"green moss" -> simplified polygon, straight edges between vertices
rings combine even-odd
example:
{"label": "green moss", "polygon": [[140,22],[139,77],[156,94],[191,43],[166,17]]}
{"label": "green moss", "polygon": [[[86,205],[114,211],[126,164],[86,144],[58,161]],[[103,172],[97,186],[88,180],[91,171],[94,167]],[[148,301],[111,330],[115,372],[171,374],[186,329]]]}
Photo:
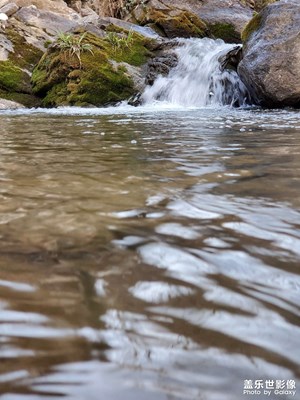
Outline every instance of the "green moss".
{"label": "green moss", "polygon": [[47,94],[45,97],[42,101],[42,105],[46,107],[60,106],[67,105],[67,94],[68,96],[67,84],[64,82],[56,84],[47,92]]}
{"label": "green moss", "polygon": [[151,10],[145,14],[144,21],[142,21],[142,24],[147,25],[149,24],[156,25],[156,30],[163,31],[166,36],[171,38],[178,37],[205,37],[207,34],[207,25],[199,17],[194,14],[187,11],[184,11],[176,13],[166,13],[159,10]]}
{"label": "green moss", "polygon": [[31,93],[30,84],[30,80],[29,75],[18,67],[13,64],[10,60],[6,61],[0,61],[0,88],[4,89],[8,91],[20,92]]}
{"label": "green moss", "polygon": [[[99,47],[102,48],[107,57],[114,60],[118,62],[125,62],[132,65],[137,66],[143,65],[152,54],[147,47],[151,47],[151,39],[148,39],[142,36],[137,33],[133,32],[132,35],[132,40],[126,46],[126,40],[118,47],[112,45],[107,39],[102,41],[101,42]],[[129,31],[123,31],[123,33],[120,33],[120,37],[126,37]]]}
{"label": "green moss", "polygon": [[111,23],[112,24],[110,24],[105,28],[106,32],[109,32],[120,33],[124,32],[124,29]]}
{"label": "green moss", "polygon": [[65,81],[66,77],[73,69],[79,68],[79,60],[75,56],[71,57],[68,52],[60,52],[59,50],[51,48],[42,58],[39,63],[33,71],[31,79],[33,93],[41,95],[45,95],[52,87]]}
{"label": "green moss", "polygon": [[41,100],[35,96],[30,94],[13,92],[8,92],[0,89],[0,98],[17,102],[27,107],[39,107],[41,104]]}
{"label": "green moss", "polygon": [[261,14],[256,14],[248,23],[245,27],[241,34],[241,37],[244,44],[249,38],[259,27],[261,23],[262,19],[262,18]]}
{"label": "green moss", "polygon": [[30,71],[32,71],[34,67],[39,61],[43,53],[41,50],[35,47],[30,44],[20,35],[16,31],[11,28],[6,29],[6,34],[8,38],[12,43],[14,47],[14,52],[9,54],[9,58],[13,63],[21,68],[24,68]]}
{"label": "green moss", "polygon": [[68,96],[68,101],[70,104],[83,103],[98,105],[103,105],[117,102],[129,98],[133,92],[133,82],[123,74],[107,69],[103,68],[98,72],[94,71],[91,73],[87,73],[83,74],[82,79],[79,84],[73,86],[73,91]]}
{"label": "green moss", "polygon": [[53,42],[50,40],[46,40],[44,43],[44,47],[47,49]]}
{"label": "green moss", "polygon": [[137,66],[144,63],[151,54],[146,46],[146,39],[138,34],[133,34],[133,39],[131,44],[117,49],[106,40],[98,37],[91,33],[87,33],[84,39],[84,43],[89,43],[92,47],[92,53],[88,51],[82,51],[80,55],[80,59],[54,47],[50,47],[34,70],[32,76],[33,91],[43,99],[43,106],[74,105],[94,105],[99,106],[127,99],[135,93],[134,85],[131,79],[127,74],[126,67],[113,63],[124,62]]}
{"label": "green moss", "polygon": [[42,51],[29,44],[25,40],[18,32],[11,28],[7,28],[6,31],[7,38],[12,42],[14,48],[14,52],[10,53],[8,61],[0,61],[0,96],[5,99],[18,102],[28,107],[35,107],[40,105],[40,100],[32,94],[30,73],[41,57]]}
{"label": "green moss", "polygon": [[242,40],[241,39],[239,32],[237,32],[235,28],[232,24],[226,23],[217,23],[213,24],[210,24],[208,27],[210,32],[213,37],[217,39],[221,39],[228,43],[238,43]]}

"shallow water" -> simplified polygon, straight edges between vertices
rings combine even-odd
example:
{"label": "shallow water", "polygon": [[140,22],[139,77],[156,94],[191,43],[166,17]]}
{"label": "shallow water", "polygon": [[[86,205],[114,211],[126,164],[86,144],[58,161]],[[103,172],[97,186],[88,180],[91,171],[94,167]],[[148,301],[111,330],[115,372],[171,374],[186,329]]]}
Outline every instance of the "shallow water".
{"label": "shallow water", "polygon": [[[300,316],[300,113],[295,111],[240,110],[227,108],[183,109],[160,105],[153,108],[68,109],[7,112],[0,114],[0,237],[0,388],[3,400],[48,399],[160,400],[181,399],[213,400],[260,399],[267,396],[243,395],[244,380],[294,380],[299,394]],[[276,395],[276,399],[298,398],[294,396]]]}

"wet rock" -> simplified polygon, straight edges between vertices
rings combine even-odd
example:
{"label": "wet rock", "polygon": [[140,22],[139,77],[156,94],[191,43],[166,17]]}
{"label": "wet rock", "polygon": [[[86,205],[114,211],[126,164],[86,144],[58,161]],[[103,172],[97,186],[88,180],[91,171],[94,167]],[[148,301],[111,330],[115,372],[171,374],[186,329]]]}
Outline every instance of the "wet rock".
{"label": "wet rock", "polygon": [[177,55],[173,53],[168,53],[170,54],[163,54],[159,56],[155,57],[149,61],[147,65],[146,80],[146,84],[148,85],[152,85],[159,75],[165,76],[169,74],[170,70],[176,66],[178,62],[178,60]]}
{"label": "wet rock", "polygon": [[226,69],[237,71],[238,65],[240,63],[242,56],[242,48],[239,44],[239,46],[237,46],[226,54],[224,55],[219,58],[220,66],[221,70],[223,71]]}
{"label": "wet rock", "polygon": [[252,19],[246,28],[243,35],[245,41],[243,58],[239,65],[238,70],[239,74],[247,87],[256,103],[267,107],[300,106],[300,36],[299,32],[300,20],[300,4],[298,0],[282,0],[263,9],[263,11]]}

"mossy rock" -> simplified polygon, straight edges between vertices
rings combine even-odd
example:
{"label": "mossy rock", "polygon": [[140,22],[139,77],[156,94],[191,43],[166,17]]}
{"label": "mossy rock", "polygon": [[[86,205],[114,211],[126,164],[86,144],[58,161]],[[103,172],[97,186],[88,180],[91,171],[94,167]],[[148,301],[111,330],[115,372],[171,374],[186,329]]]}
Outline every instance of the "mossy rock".
{"label": "mossy rock", "polygon": [[9,58],[15,65],[19,67],[27,70],[31,72],[35,66],[39,61],[43,54],[41,50],[30,44],[15,30],[12,28],[7,28],[5,32],[8,39],[12,42],[14,49],[14,53],[10,53]]}
{"label": "mossy rock", "polygon": [[17,66],[9,60],[5,61],[0,61],[0,88],[4,89],[8,91],[18,92],[31,93],[30,83],[30,79],[27,73],[22,70]]}
{"label": "mossy rock", "polygon": [[14,52],[10,53],[7,61],[0,61],[0,97],[9,100],[15,101],[29,107],[34,107],[40,105],[40,100],[32,93],[30,73],[39,60],[42,54],[42,51],[27,43],[23,37],[17,32],[11,28],[7,28],[5,33],[7,37],[12,43],[14,48]]}
{"label": "mossy rock", "polygon": [[141,11],[140,9],[132,13],[137,23],[144,26],[146,25],[169,38],[182,37],[186,38],[193,37],[197,37],[202,38],[207,36],[208,31],[206,23],[195,14],[188,11],[184,11],[169,7],[167,10],[163,10],[151,8]]}
{"label": "mossy rock", "polygon": [[247,41],[254,32],[258,30],[260,26],[262,21],[262,17],[261,14],[256,14],[248,23],[245,27],[241,34],[241,36],[243,43],[246,43]]}
{"label": "mossy rock", "polygon": [[210,32],[210,36],[216,39],[221,39],[225,41],[227,43],[239,43],[241,42],[241,38],[240,34],[232,24],[219,22],[221,23],[208,24],[208,28]]}
{"label": "mossy rock", "polygon": [[37,97],[31,94],[21,93],[15,92],[11,92],[0,89],[0,98],[16,102],[30,108],[33,107],[37,107],[41,106],[41,100]]}
{"label": "mossy rock", "polygon": [[167,37],[172,38],[179,37],[183,37],[187,38],[192,37],[197,37],[201,38],[207,36],[207,27],[205,23],[198,17],[194,14],[187,11],[184,11],[179,14],[174,16],[166,16],[161,13],[153,14],[156,18],[151,22],[155,22],[158,28],[164,31]]}
{"label": "mossy rock", "polygon": [[[52,46],[46,52],[33,72],[32,77],[33,92],[42,98],[43,105],[48,107],[64,105],[75,105],[79,106],[89,105],[100,106],[116,103],[129,98],[137,92],[133,81],[127,72],[126,68],[118,66],[118,63],[125,63],[138,67],[145,63],[151,54],[147,47],[147,39],[135,33],[131,34],[132,40],[128,43],[124,39],[129,32],[119,32],[114,45],[106,38],[101,38],[91,33],[86,33],[82,44],[90,45],[90,51],[82,50],[78,57],[69,50],[65,50]],[[74,35],[82,35],[82,33],[75,33]]]}

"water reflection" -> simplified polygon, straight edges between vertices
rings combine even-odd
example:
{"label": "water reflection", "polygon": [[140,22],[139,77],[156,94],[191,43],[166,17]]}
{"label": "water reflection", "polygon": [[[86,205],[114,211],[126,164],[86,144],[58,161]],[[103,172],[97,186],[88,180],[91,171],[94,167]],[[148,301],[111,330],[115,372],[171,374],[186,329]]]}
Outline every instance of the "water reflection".
{"label": "water reflection", "polygon": [[299,388],[300,243],[299,180],[300,116],[295,111],[275,111],[267,114],[259,110],[163,110],[125,108],[97,110],[58,110],[5,114],[1,115],[0,204],[0,384],[3,400],[50,399],[65,397],[72,399],[99,399],[99,392],[107,399],[180,399],[231,400],[241,399],[244,379],[295,379]]}

